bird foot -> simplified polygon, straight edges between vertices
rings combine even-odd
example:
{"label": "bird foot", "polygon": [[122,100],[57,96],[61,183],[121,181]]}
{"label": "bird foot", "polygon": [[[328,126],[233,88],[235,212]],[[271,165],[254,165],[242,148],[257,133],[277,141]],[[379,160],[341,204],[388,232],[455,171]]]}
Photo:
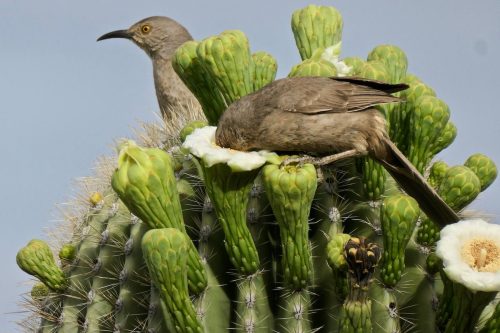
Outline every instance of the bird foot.
{"label": "bird foot", "polygon": [[301,157],[289,158],[283,161],[280,166],[283,167],[292,164],[296,164],[299,166],[309,163],[317,166],[321,166],[333,163],[340,160],[352,157],[361,156],[365,155],[357,150],[353,149],[335,154],[322,157],[314,157],[306,155]]}

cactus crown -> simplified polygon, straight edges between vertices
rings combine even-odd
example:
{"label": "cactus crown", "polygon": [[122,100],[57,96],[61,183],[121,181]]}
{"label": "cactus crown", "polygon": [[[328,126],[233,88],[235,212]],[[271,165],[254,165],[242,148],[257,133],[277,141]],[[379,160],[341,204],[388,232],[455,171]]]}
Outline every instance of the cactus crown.
{"label": "cactus crown", "polygon": [[[60,266],[46,242],[35,240],[19,251],[16,259],[21,268],[41,281],[33,286],[29,306],[35,309],[32,322],[39,332],[223,332],[229,329],[241,332],[425,332],[467,332],[484,327],[483,332],[493,332],[498,326],[499,306],[478,317],[499,288],[500,282],[486,273],[499,275],[497,239],[488,244],[474,241],[462,244],[469,252],[446,244],[451,229],[442,230],[421,212],[415,200],[401,192],[382,167],[367,157],[318,169],[311,164],[280,166],[284,157],[266,152],[238,152],[215,147],[214,131],[220,116],[231,103],[275,80],[277,60],[265,51],[252,52],[247,38],[242,31],[228,30],[216,36],[185,43],[176,52],[172,62],[175,71],[200,102],[208,122],[191,122],[166,142],[183,142],[182,147],[153,144],[165,149],[141,147],[129,139],[120,145],[117,169],[102,178],[106,186],[90,193],[71,239],[59,250]],[[432,159],[455,140],[457,129],[450,119],[450,109],[429,86],[409,72],[407,55],[395,45],[378,45],[365,57],[341,57],[343,18],[334,7],[311,5],[293,12],[291,26],[302,61],[291,69],[289,76],[357,76],[394,83],[407,83],[410,88],[397,94],[407,102],[377,106],[386,119],[389,136],[448,204],[459,213],[495,180],[498,172],[493,161],[481,153],[470,156],[463,165],[453,166]],[[457,274],[455,261],[468,267],[467,274]],[[474,283],[468,285],[466,277],[475,266]],[[496,232],[496,227],[483,221],[476,224]],[[450,226],[456,229],[464,228],[462,222]]]}

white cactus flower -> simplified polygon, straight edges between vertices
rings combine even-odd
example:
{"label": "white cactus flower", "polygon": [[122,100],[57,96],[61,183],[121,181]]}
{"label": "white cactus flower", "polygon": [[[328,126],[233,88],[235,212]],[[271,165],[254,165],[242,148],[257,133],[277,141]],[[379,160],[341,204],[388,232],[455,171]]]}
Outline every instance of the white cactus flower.
{"label": "white cactus flower", "polygon": [[472,291],[500,291],[500,225],[492,224],[480,219],[462,221],[447,226],[441,230],[440,239],[437,244],[436,254],[443,260],[444,271],[450,279],[463,285]]}
{"label": "white cactus flower", "polygon": [[219,163],[225,163],[235,172],[249,171],[259,168],[267,162],[273,160],[277,155],[268,151],[263,150],[258,152],[254,151],[250,152],[239,151],[218,146],[215,142],[215,138],[216,126],[206,126],[206,127],[195,129],[191,134],[187,136],[182,146],[183,148],[188,150],[190,153],[203,160],[205,166],[210,167]]}
{"label": "white cactus flower", "polygon": [[337,75],[340,77],[348,75],[352,69],[352,67],[347,65],[343,61],[339,60],[339,58],[342,42],[338,42],[338,43],[325,49],[321,56],[321,59],[325,60],[333,64],[337,71]]}

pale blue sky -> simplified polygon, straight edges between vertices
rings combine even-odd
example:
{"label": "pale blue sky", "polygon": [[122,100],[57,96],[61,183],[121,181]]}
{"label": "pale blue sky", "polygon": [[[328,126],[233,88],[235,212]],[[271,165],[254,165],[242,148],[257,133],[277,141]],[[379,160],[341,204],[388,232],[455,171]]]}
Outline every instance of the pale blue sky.
{"label": "pale blue sky", "polygon": [[[0,139],[4,144],[0,167],[0,213],[3,231],[0,235],[0,245],[2,272],[0,276],[0,333],[17,331],[13,322],[18,316],[5,313],[17,311],[18,295],[27,289],[21,284],[29,278],[15,264],[15,253],[31,238],[45,238],[43,231],[57,217],[54,205],[70,197],[72,180],[78,177],[88,175],[96,157],[109,152],[113,139],[129,135],[137,120],[153,120],[158,109],[152,82],[150,62],[146,55],[129,41],[115,40],[96,43],[96,38],[106,32],[127,27],[139,19],[154,15],[171,16],[186,26],[197,40],[227,29],[242,29],[248,36],[253,50],[266,50],[277,58],[279,65],[279,77],[285,76],[292,65],[299,61],[289,24],[291,12],[312,2],[283,0],[223,1],[147,1],[117,0],[55,1],[0,0]],[[376,44],[387,43],[398,45],[407,52],[411,70],[437,91],[439,97],[448,103],[452,112],[452,119],[459,129],[455,143],[440,156],[450,164],[461,164],[471,153],[484,152],[500,164],[500,109],[497,101],[500,96],[500,2],[496,0],[468,1],[394,1],[317,1],[313,3],[335,5],[344,16],[343,56],[365,56]],[[472,206],[497,216],[500,212],[500,182],[492,185]]]}

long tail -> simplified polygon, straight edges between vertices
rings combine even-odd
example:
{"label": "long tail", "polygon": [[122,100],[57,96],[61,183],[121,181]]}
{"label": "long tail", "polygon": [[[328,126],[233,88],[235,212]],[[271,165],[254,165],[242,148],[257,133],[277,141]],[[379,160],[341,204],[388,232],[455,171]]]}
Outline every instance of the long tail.
{"label": "long tail", "polygon": [[427,182],[425,179],[406,157],[404,156],[390,139],[384,137],[386,149],[386,156],[374,156],[386,169],[406,193],[414,198],[418,202],[421,209],[429,218],[443,227],[451,223],[461,220],[455,211],[450,207],[443,200]]}

